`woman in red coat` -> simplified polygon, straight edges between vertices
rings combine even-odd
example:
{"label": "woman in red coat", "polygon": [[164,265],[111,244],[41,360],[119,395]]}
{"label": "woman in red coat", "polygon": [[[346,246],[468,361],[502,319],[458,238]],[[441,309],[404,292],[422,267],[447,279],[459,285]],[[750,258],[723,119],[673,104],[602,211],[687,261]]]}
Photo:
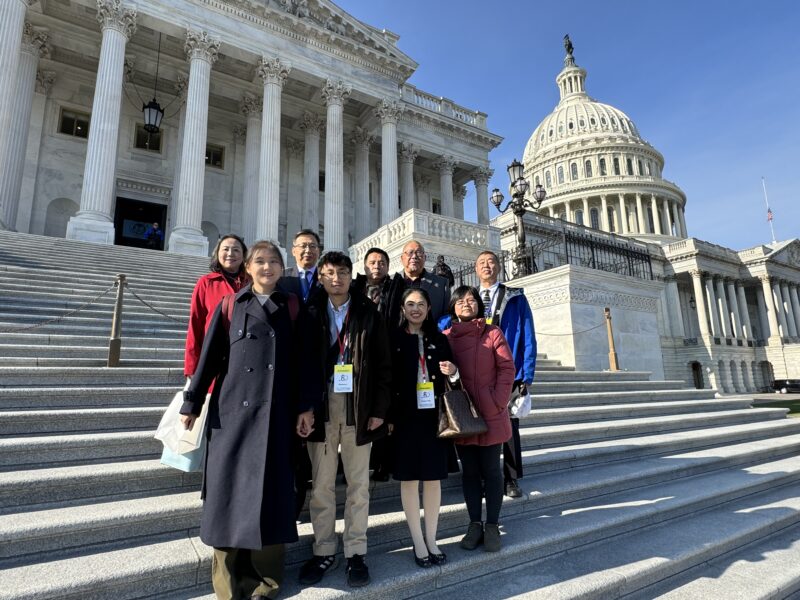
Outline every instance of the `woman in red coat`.
{"label": "woman in red coat", "polygon": [[[515,366],[510,349],[499,327],[487,324],[482,317],[485,309],[476,288],[468,286],[461,286],[453,292],[450,303],[451,327],[443,332],[447,337],[464,387],[489,428],[486,433],[456,440],[462,471],[462,487],[471,523],[460,544],[462,548],[473,550],[483,542],[485,551],[500,551],[499,515],[503,496],[503,478],[500,459],[502,446],[512,435],[507,410],[515,375]],[[487,499],[485,528],[482,521],[482,494]]]}
{"label": "woman in red coat", "polygon": [[247,276],[244,265],[244,259],[247,249],[243,239],[233,233],[220,238],[213,252],[210,264],[210,273],[201,277],[194,288],[191,302],[190,315],[185,347],[184,370],[185,377],[191,377],[196,370],[206,333],[215,309],[225,295],[238,292],[247,282]]}

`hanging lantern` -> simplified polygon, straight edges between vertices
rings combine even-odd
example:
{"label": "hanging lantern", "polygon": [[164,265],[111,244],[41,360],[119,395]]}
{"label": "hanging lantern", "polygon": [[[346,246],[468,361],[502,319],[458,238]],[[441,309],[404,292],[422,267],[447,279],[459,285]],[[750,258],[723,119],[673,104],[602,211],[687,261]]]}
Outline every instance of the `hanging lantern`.
{"label": "hanging lantern", "polygon": [[144,129],[150,133],[158,133],[164,114],[164,112],[154,97],[148,104],[144,105],[142,109],[144,120]]}

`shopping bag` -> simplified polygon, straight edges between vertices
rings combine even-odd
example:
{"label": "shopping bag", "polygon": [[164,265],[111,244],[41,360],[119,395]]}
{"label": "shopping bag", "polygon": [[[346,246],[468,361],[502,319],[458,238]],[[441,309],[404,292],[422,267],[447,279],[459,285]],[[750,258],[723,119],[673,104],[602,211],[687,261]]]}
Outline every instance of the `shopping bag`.
{"label": "shopping bag", "polygon": [[166,410],[158,426],[154,437],[162,442],[165,448],[176,454],[182,454],[194,451],[200,447],[205,433],[205,427],[210,399],[210,395],[207,395],[200,414],[196,419],[191,430],[187,430],[182,423],[180,411],[183,404],[183,391],[179,391],[174,396]]}
{"label": "shopping bag", "polygon": [[161,463],[165,465],[170,466],[184,472],[202,472],[204,465],[204,460],[207,442],[204,434],[200,438],[200,443],[199,447],[191,451],[183,453],[177,453],[165,446],[162,452]]}
{"label": "shopping bag", "polygon": [[530,394],[526,393],[517,396],[512,402],[510,406],[510,411],[513,417],[518,418],[526,417],[531,411],[531,399]]}

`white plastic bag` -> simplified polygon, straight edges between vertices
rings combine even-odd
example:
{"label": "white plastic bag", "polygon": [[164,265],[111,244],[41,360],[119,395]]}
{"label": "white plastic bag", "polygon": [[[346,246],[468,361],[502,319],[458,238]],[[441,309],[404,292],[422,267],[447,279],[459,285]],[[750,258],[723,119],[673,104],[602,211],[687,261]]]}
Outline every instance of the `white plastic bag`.
{"label": "white plastic bag", "polygon": [[510,406],[510,410],[513,417],[518,418],[522,418],[528,416],[531,411],[531,399],[530,394],[526,393],[518,396],[513,400]]}
{"label": "white plastic bag", "polygon": [[210,399],[208,395],[201,409],[201,413],[195,421],[191,430],[185,429],[180,419],[180,412],[183,402],[183,391],[179,391],[174,396],[166,410],[158,426],[154,437],[162,442],[165,448],[176,454],[184,454],[196,450],[200,447],[205,436],[205,428],[207,417],[207,412]]}

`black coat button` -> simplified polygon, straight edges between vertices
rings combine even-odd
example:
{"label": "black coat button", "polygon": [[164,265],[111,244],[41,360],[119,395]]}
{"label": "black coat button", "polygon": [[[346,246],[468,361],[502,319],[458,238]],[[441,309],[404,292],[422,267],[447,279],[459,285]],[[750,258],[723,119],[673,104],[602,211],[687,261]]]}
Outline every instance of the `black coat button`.
{"label": "black coat button", "polygon": [[249,405],[249,401],[246,400],[242,402],[242,404],[244,407],[248,407]]}
{"label": "black coat button", "polygon": [[274,369],[274,368],[273,364],[268,364],[267,367],[269,371],[270,369],[270,371]]}
{"label": "black coat button", "polygon": [[252,372],[254,368],[248,367],[244,370],[247,372]]}
{"label": "black coat button", "polygon": [[252,339],[254,337],[252,333],[249,333],[245,336],[249,339]]}
{"label": "black coat button", "polygon": [[274,338],[275,336],[275,332],[273,331],[270,332],[270,337]]}
{"label": "black coat button", "polygon": [[239,329],[241,330],[238,330],[237,334],[238,336],[242,336],[243,334],[243,330]]}

